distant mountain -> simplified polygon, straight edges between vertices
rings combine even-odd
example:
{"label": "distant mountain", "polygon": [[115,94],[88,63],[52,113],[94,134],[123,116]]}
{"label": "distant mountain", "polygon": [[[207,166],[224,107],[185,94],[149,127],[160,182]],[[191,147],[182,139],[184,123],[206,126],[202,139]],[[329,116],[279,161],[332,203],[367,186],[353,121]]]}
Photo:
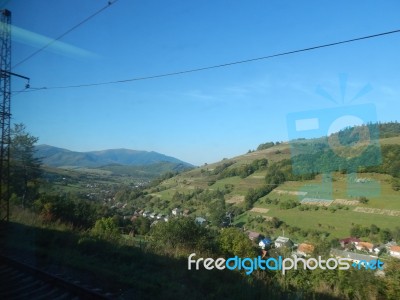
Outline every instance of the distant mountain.
{"label": "distant mountain", "polygon": [[162,163],[168,163],[172,166],[180,166],[180,168],[189,168],[194,166],[176,158],[152,151],[151,152],[125,149],[113,149],[100,151],[80,152],[72,151],[47,145],[38,145],[36,148],[36,156],[42,159],[43,164],[54,167],[71,166],[96,168],[113,165],[132,166],[144,166]]}

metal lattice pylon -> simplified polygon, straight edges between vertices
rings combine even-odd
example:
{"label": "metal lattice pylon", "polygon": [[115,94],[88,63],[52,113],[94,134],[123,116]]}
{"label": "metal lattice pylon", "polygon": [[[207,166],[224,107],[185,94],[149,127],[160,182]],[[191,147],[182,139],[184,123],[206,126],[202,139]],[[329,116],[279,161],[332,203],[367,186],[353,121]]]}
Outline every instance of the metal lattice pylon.
{"label": "metal lattice pylon", "polygon": [[2,98],[0,102],[0,132],[1,130],[0,161],[0,221],[9,220],[10,179],[10,154],[11,130],[10,126],[11,116],[11,40],[11,12],[8,10],[2,10],[0,16],[0,87],[0,97]]}

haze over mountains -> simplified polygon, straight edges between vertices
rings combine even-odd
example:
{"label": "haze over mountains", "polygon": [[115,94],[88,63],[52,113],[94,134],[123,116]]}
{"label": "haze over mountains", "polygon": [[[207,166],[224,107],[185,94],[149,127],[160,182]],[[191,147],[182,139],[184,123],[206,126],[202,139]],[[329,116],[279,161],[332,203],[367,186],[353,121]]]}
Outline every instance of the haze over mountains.
{"label": "haze over mountains", "polygon": [[80,152],[72,151],[47,145],[38,145],[36,148],[36,156],[42,159],[43,164],[54,167],[72,166],[79,167],[84,167],[97,168],[110,165],[141,166],[147,166],[162,163],[168,163],[172,165],[181,166],[186,168],[193,167],[193,165],[173,157],[152,151],[142,151],[126,149],[113,149],[98,151]]}

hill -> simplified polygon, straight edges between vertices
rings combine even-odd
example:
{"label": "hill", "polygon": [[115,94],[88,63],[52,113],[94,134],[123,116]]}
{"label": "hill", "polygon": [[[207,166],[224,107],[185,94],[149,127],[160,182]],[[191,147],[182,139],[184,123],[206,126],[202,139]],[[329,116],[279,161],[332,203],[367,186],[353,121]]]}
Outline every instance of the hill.
{"label": "hill", "polygon": [[[190,210],[192,215],[204,217],[216,225],[229,213],[234,216],[233,223],[246,229],[258,231],[271,236],[279,235],[283,228],[288,233],[307,236],[307,231],[315,231],[316,236],[322,235],[339,238],[350,234],[351,228],[357,225],[369,227],[372,223],[382,229],[392,229],[399,225],[400,211],[400,172],[400,126],[396,123],[378,124],[381,138],[367,147],[362,138],[357,139],[357,133],[363,131],[356,127],[331,135],[339,137],[340,144],[352,148],[352,153],[363,153],[358,157],[347,157],[346,147],[332,149],[326,138],[299,141],[304,145],[307,155],[300,151],[295,160],[292,156],[294,143],[264,143],[256,150],[243,155],[194,169],[165,180],[147,190],[144,195],[130,200],[133,209],[145,209],[166,214],[170,213],[172,208],[177,207]],[[374,123],[370,128],[378,126]]]}
{"label": "hill", "polygon": [[36,156],[42,158],[43,164],[52,167],[62,167],[66,166],[71,167],[85,167],[96,168],[113,165],[128,166],[145,166],[156,165],[162,163],[168,163],[172,168],[172,169],[178,166],[186,168],[194,167],[190,164],[182,161],[176,158],[152,151],[143,151],[124,149],[112,149],[100,151],[80,152],[72,151],[47,145],[38,145],[36,148]]}

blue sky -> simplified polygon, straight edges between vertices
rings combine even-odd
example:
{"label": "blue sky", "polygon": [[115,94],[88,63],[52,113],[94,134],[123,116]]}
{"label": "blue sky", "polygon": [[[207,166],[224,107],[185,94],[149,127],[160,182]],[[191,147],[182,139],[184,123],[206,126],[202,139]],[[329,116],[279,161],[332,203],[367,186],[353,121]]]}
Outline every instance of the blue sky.
{"label": "blue sky", "polygon": [[[215,1],[143,1],[119,0],[107,9],[48,48],[12,70],[17,73],[30,77],[32,88],[48,87],[50,89],[15,95],[12,99],[13,123],[25,123],[29,132],[38,137],[42,143],[77,151],[84,151],[117,148],[157,151],[199,165],[242,154],[266,141],[283,141],[288,139],[287,115],[299,112],[324,110],[326,114],[333,108],[345,105],[373,103],[376,109],[377,119],[381,121],[399,120],[400,96],[400,33],[349,44],[202,72],[142,81],[83,88],[54,89],[50,87],[103,82],[167,73],[258,57],[399,29],[400,1]],[[12,11],[13,37],[12,61],[14,65],[51,40],[64,32],[107,4],[107,1],[93,0],[77,1],[65,0],[0,1],[0,5]],[[369,92],[350,103],[351,99],[366,85],[373,87]],[[13,78],[12,89],[16,91],[23,89],[26,82]],[[337,104],[317,92],[318,86],[332,96]]]}

